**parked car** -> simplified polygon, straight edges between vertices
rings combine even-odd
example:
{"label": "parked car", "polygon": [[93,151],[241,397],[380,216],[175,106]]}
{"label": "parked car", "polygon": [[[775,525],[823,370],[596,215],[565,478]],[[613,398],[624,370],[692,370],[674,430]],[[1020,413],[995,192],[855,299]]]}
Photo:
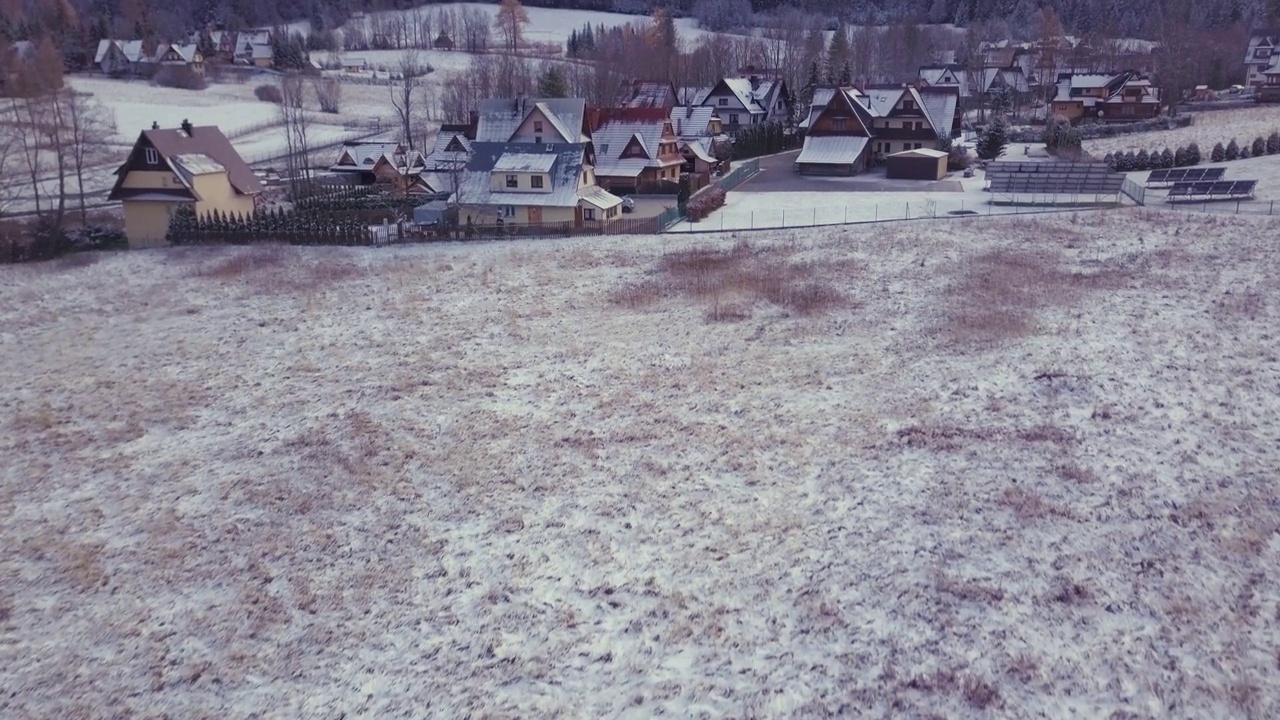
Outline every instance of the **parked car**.
{"label": "parked car", "polygon": [[629,197],[623,197],[621,207],[623,213],[633,213],[635,205],[633,198]]}

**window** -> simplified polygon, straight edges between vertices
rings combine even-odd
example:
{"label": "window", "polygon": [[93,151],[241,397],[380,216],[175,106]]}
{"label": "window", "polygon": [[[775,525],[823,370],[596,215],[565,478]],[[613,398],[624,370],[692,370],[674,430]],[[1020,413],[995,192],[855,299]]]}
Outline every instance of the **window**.
{"label": "window", "polygon": [[923,128],[923,122],[918,121],[914,123],[914,129],[917,130],[922,130]]}
{"label": "window", "polygon": [[907,111],[913,111],[915,108],[913,101],[909,100],[905,100],[903,103],[903,109]]}
{"label": "window", "polygon": [[739,120],[737,114],[729,114],[729,124],[734,125],[738,124]]}
{"label": "window", "polygon": [[508,218],[515,218],[515,206],[504,206],[502,210],[502,216]]}
{"label": "window", "polygon": [[534,121],[533,126],[534,124],[534,132],[539,133],[543,132],[543,121]]}
{"label": "window", "polygon": [[540,189],[544,187],[543,183],[544,181],[542,175],[534,175],[531,179],[531,187],[536,189]]}
{"label": "window", "polygon": [[518,176],[513,174],[508,174],[505,179],[505,183],[507,188],[518,188]]}
{"label": "window", "polygon": [[718,101],[718,105],[721,106],[727,106],[727,98],[719,98]]}
{"label": "window", "polygon": [[158,152],[153,148],[146,148],[145,155],[145,162],[150,165],[155,165],[159,163]]}
{"label": "window", "polygon": [[609,145],[606,143],[601,145],[600,150],[600,154],[605,155],[608,153]]}
{"label": "window", "polygon": [[591,221],[595,220],[595,210],[592,208],[585,208],[583,211],[583,219]]}
{"label": "window", "polygon": [[922,144],[920,143],[915,143],[914,145],[914,149],[920,149],[922,148]]}
{"label": "window", "polygon": [[847,130],[847,120],[843,118],[838,118],[834,120],[834,130],[840,132]]}

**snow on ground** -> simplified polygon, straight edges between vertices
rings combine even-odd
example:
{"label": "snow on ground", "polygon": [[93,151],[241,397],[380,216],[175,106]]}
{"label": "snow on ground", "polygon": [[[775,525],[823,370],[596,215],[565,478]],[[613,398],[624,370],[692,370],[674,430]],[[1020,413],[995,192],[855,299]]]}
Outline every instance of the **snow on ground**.
{"label": "snow on ground", "polygon": [[141,80],[124,80],[85,76],[70,76],[67,82],[78,91],[90,93],[115,114],[116,142],[132,145],[141,131],[150,128],[155,121],[163,127],[178,127],[185,118],[197,125],[217,125],[228,135],[276,119],[280,111],[277,105],[260,101],[253,97],[253,88],[259,83],[240,83],[212,84],[203,91],[158,87]]}
{"label": "snow on ground", "polygon": [[[402,60],[406,54],[414,54],[420,64],[429,65],[438,72],[453,71],[463,71],[468,68],[472,55],[464,52],[456,52],[412,49],[348,51],[337,53],[322,51],[311,52],[312,58],[322,63],[326,63],[335,58],[347,61],[365,59],[370,67],[388,72],[398,71]],[[384,78],[386,73],[380,73]]]}
{"label": "snow on ground", "polygon": [[[776,229],[878,222],[894,220],[1015,214],[1019,215],[1062,210],[1051,205],[1021,205],[991,204],[992,194],[984,191],[985,173],[978,169],[974,178],[964,179],[956,172],[941,183],[918,183],[923,186],[953,186],[954,190],[877,191],[876,186],[884,177],[857,176],[849,178],[804,178],[805,187],[812,187],[817,181],[839,187],[847,187],[849,191],[753,191],[750,181],[729,192],[724,206],[698,222],[683,221],[671,227],[668,232],[701,232],[727,230]],[[1073,198],[1064,196],[1056,202],[1076,204],[1098,200],[1093,196]],[[1115,202],[1113,197],[1101,200]]]}
{"label": "snow on ground", "polygon": [[[608,28],[617,27],[632,23],[651,23],[650,16],[595,11],[591,10],[525,7],[530,21],[521,33],[525,42],[550,42],[564,44],[572,32],[581,30],[588,23],[594,28],[601,26]],[[444,10],[450,10],[456,13],[467,7],[477,8],[489,15],[491,19],[495,17],[499,8],[499,4],[465,3],[445,3],[437,5],[427,5],[418,9],[420,13]],[[710,33],[699,28],[696,21],[691,18],[676,18],[674,22],[681,39],[695,41]],[[370,31],[370,18],[376,14],[388,18],[397,13],[408,19],[413,20],[413,10],[369,13],[363,20],[366,37]],[[348,22],[347,27],[356,27],[362,20],[354,19]],[[499,44],[495,33],[490,44]],[[439,32],[438,24],[433,23],[434,31]]]}
{"label": "snow on ground", "polygon": [[[254,164],[279,157],[287,153],[287,138],[284,128],[275,128],[232,140],[232,144],[247,163]],[[327,166],[337,159],[338,150],[329,151],[328,147],[367,136],[369,132],[365,129],[347,130],[341,126],[313,124],[307,128],[308,146],[315,149],[317,165]]]}
{"label": "snow on ground", "polygon": [[[1167,188],[1147,188],[1146,193],[1146,203],[1150,206],[1163,206],[1197,212],[1260,214],[1280,214],[1280,154],[1220,163],[1202,163],[1199,167],[1221,167],[1227,169],[1223,180],[1256,180],[1255,197],[1251,200],[1182,204],[1166,206]],[[1151,172],[1134,172],[1127,175],[1138,184],[1144,185]]]}
{"label": "snow on ground", "polygon": [[1225,146],[1233,137],[1242,145],[1252,142],[1258,136],[1266,137],[1272,132],[1280,129],[1280,114],[1275,107],[1259,107],[1194,113],[1194,120],[1192,126],[1170,130],[1139,133],[1085,141],[1082,148],[1099,158],[1108,153],[1147,150],[1162,150],[1167,146],[1171,151],[1194,142],[1200,146],[1202,154],[1206,157],[1215,143],[1222,142]]}
{"label": "snow on ground", "polygon": [[266,247],[145,251],[0,268],[0,574],[0,717],[169,715],[175,717],[742,717],[1245,718],[1280,714],[1278,583],[1280,372],[1274,335],[1280,304],[1280,253],[1264,220],[1126,210],[1069,217],[993,218],[755,234],[734,253],[732,234],[702,240],[718,252],[691,253],[671,236],[358,249]]}

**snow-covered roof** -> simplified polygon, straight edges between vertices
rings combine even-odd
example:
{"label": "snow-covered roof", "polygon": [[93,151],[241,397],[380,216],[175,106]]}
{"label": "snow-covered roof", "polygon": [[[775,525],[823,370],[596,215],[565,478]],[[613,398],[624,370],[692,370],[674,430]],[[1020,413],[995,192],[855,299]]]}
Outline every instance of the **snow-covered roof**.
{"label": "snow-covered roof", "polygon": [[252,59],[256,60],[263,59],[273,59],[273,52],[271,46],[265,43],[254,43],[251,47],[250,52]]}
{"label": "snow-covered roof", "polygon": [[545,173],[550,171],[558,156],[545,153],[507,152],[497,159],[493,167],[493,172],[528,172]]}
{"label": "snow-covered roof", "polygon": [[866,91],[864,105],[876,116],[883,117],[888,115],[898,103],[906,88],[875,88]]}
{"label": "snow-covered roof", "polygon": [[536,109],[542,113],[561,136],[561,142],[576,143],[580,141],[585,111],[585,100],[579,98],[517,99],[496,98],[479,101],[476,140],[480,142],[499,143],[509,142],[526,118]]}
{"label": "snow-covered roof", "polygon": [[920,101],[920,105],[930,124],[940,137],[950,136],[956,114],[958,99],[958,95],[950,90],[938,91],[931,91],[926,89],[915,92]]}
{"label": "snow-covered roof", "polygon": [[710,151],[708,145],[713,141],[709,138],[699,138],[688,140],[682,140],[679,144],[680,147],[688,148],[691,153],[697,158],[707,163],[714,164],[719,162]]}
{"label": "snow-covered roof", "polygon": [[598,186],[593,185],[582,189],[579,193],[579,200],[603,210],[620,205],[623,199],[606,191]]}
{"label": "snow-covered roof", "polygon": [[[471,142],[463,133],[451,132],[440,132],[436,137],[434,146],[427,155],[427,162],[436,169],[451,169],[465,165],[470,154]],[[451,145],[454,148],[462,148],[450,150]]]}
{"label": "snow-covered roof", "polygon": [[95,64],[103,61],[109,48],[113,45],[118,48],[126,59],[131,62],[140,62],[144,57],[142,40],[132,40],[102,39],[99,43],[95,56]]}
{"label": "snow-covered roof", "polygon": [[806,164],[854,164],[865,149],[869,138],[861,136],[810,136],[805,138],[803,148],[795,162]]}
{"label": "snow-covered roof", "polygon": [[[460,204],[477,206],[508,205],[554,207],[576,207],[579,199],[578,187],[586,145],[579,143],[566,143],[547,145],[535,145],[527,143],[485,142],[478,140],[472,143],[472,156],[460,178],[457,191]],[[491,175],[502,158],[509,153],[523,155],[545,155],[550,159],[549,176],[549,187],[546,192],[510,192],[491,189]]]}
{"label": "snow-covered roof", "polygon": [[677,136],[682,138],[703,137],[708,137],[710,123],[716,114],[715,108],[709,106],[697,105],[695,106],[678,106],[671,109],[670,116],[673,128]]}
{"label": "snow-covered roof", "polygon": [[223,172],[227,171],[225,167],[207,155],[201,154],[183,154],[169,158],[171,164],[177,169],[189,176],[196,176]]}
{"label": "snow-covered roof", "polygon": [[671,82],[663,82],[635,80],[629,83],[624,83],[615,103],[615,107],[628,108],[661,108],[677,102]]}
{"label": "snow-covered roof", "polygon": [[[400,151],[401,147],[398,143],[367,143],[369,144],[346,145],[341,148],[338,157],[330,170],[371,170],[378,160],[385,155],[393,156]],[[344,156],[349,158],[354,164],[342,163]]]}
{"label": "snow-covered roof", "polygon": [[1093,73],[1089,74],[1076,74],[1072,75],[1067,79],[1071,88],[1099,88],[1104,87],[1114,80],[1116,76],[1111,74],[1100,74]]}
{"label": "snow-covered roof", "polygon": [[939,150],[926,148],[920,148],[911,150],[903,151],[891,155],[888,157],[925,157],[933,159],[937,159],[947,157],[948,153]]}

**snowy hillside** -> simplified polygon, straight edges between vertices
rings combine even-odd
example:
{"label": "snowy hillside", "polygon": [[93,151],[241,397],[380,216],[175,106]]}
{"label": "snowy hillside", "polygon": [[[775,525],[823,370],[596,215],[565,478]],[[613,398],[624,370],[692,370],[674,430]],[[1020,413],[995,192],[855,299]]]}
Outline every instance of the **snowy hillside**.
{"label": "snowy hillside", "polygon": [[0,648],[0,717],[118,717],[627,718],[1248,718],[1280,715],[1278,633],[1280,364],[1276,347],[1280,254],[1265,221],[1129,210],[1032,218],[987,218],[743,235],[634,237],[368,249],[225,248],[146,251],[0,269]]}

